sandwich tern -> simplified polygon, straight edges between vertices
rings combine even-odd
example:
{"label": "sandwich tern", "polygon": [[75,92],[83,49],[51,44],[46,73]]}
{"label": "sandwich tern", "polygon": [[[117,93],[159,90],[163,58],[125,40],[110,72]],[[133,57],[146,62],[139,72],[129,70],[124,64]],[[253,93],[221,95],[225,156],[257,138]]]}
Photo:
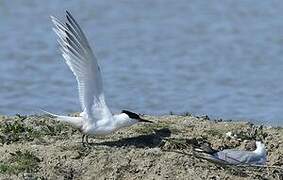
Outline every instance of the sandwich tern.
{"label": "sandwich tern", "polygon": [[137,114],[124,109],[120,114],[113,115],[107,105],[105,101],[102,85],[102,80],[100,68],[98,64],[97,59],[88,42],[87,39],[79,25],[70,13],[66,11],[67,22],[63,23],[51,15],[51,19],[54,25],[53,31],[58,35],[58,40],[63,57],[66,63],[76,78],[78,86],[80,104],[82,109],[82,111],[78,117],[64,116],[54,114],[44,111],[52,116],[56,117],[57,120],[68,123],[79,129],[83,133],[82,142],[84,145],[84,138],[88,144],[88,135],[97,136],[101,136],[109,134],[119,129],[130,126],[139,122],[144,122],[151,123],[153,122],[142,118]]}
{"label": "sandwich tern", "polygon": [[254,151],[250,151],[231,149],[226,149],[221,151],[217,151],[208,146],[204,144],[197,148],[194,148],[194,151],[198,157],[217,163],[221,164],[238,165],[265,165],[266,161],[266,151],[265,146],[262,142],[258,141],[256,141],[256,148]]}

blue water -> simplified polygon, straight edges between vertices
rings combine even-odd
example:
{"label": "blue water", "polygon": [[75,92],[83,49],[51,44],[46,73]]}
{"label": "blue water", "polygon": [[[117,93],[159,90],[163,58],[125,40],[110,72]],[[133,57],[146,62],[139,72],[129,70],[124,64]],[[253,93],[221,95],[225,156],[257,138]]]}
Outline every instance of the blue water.
{"label": "blue water", "polygon": [[57,113],[65,113],[76,112],[80,110],[75,79],[60,55],[55,35],[51,29],[50,14],[63,19],[65,9],[70,10],[85,31],[90,42],[95,48],[101,66],[105,92],[107,101],[113,112],[128,109],[138,112],[156,115],[161,114],[188,112],[195,114],[207,114],[216,118],[243,120],[249,120],[253,122],[275,125],[283,125],[283,57],[283,1],[266,1],[250,0],[224,1],[150,0],[94,1],[90,0],[78,1],[55,1],[17,0],[13,1],[3,0],[0,4],[0,114],[32,114],[38,112],[38,107]]}

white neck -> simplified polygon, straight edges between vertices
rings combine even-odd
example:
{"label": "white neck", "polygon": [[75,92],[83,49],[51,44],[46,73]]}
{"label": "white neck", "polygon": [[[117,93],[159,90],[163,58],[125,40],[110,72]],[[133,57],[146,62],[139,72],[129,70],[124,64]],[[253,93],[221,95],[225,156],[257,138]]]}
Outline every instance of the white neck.
{"label": "white neck", "polygon": [[128,127],[138,122],[137,120],[129,118],[129,116],[127,114],[123,113],[119,114],[113,116],[114,118],[114,123],[117,129],[124,128],[124,127]]}
{"label": "white neck", "polygon": [[261,155],[266,154],[266,152],[264,144],[258,141],[256,143],[256,150],[252,151],[255,153]]}

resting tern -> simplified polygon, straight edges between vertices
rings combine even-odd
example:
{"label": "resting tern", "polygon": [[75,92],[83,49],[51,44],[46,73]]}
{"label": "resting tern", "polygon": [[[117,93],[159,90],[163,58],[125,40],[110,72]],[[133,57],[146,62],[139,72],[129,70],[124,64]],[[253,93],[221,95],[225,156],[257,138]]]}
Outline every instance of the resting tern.
{"label": "resting tern", "polygon": [[82,110],[79,117],[62,116],[50,113],[49,114],[56,117],[57,120],[68,123],[80,129],[83,134],[82,143],[84,143],[84,138],[88,144],[88,135],[101,136],[109,134],[119,129],[130,126],[139,122],[145,122],[152,123],[151,121],[143,119],[137,114],[123,109],[120,114],[113,115],[109,109],[105,101],[102,84],[102,80],[100,68],[98,64],[97,59],[88,42],[87,39],[79,25],[69,12],[66,11],[67,22],[63,23],[51,15],[51,19],[54,25],[53,29],[58,36],[58,40],[63,58],[65,59],[66,63],[76,78],[78,84],[79,98]]}
{"label": "resting tern", "polygon": [[250,151],[231,149],[227,149],[220,151],[215,150],[213,149],[209,146],[203,143],[200,147],[194,148],[194,152],[196,153],[196,156],[217,163],[221,164],[238,165],[265,165],[266,161],[266,151],[265,146],[262,142],[258,141],[256,141],[256,148],[254,151]]}

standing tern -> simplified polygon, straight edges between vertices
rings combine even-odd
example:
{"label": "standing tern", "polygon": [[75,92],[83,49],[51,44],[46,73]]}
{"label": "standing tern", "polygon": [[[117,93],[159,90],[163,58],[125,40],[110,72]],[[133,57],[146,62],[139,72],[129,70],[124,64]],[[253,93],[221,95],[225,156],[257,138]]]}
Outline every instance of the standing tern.
{"label": "standing tern", "polygon": [[52,21],[55,27],[53,29],[58,36],[58,42],[59,42],[62,55],[70,69],[75,76],[78,84],[79,98],[82,110],[83,110],[79,117],[62,116],[50,113],[49,114],[57,118],[57,120],[68,123],[79,129],[83,133],[82,142],[84,145],[84,138],[88,144],[88,135],[101,136],[109,134],[119,129],[130,126],[139,122],[145,122],[152,123],[151,121],[143,119],[137,114],[126,110],[122,110],[121,114],[113,115],[106,104],[103,91],[101,72],[98,64],[97,59],[88,42],[87,39],[79,25],[68,11],[66,11],[66,16],[67,20],[65,24],[61,22],[55,17],[51,16]]}

